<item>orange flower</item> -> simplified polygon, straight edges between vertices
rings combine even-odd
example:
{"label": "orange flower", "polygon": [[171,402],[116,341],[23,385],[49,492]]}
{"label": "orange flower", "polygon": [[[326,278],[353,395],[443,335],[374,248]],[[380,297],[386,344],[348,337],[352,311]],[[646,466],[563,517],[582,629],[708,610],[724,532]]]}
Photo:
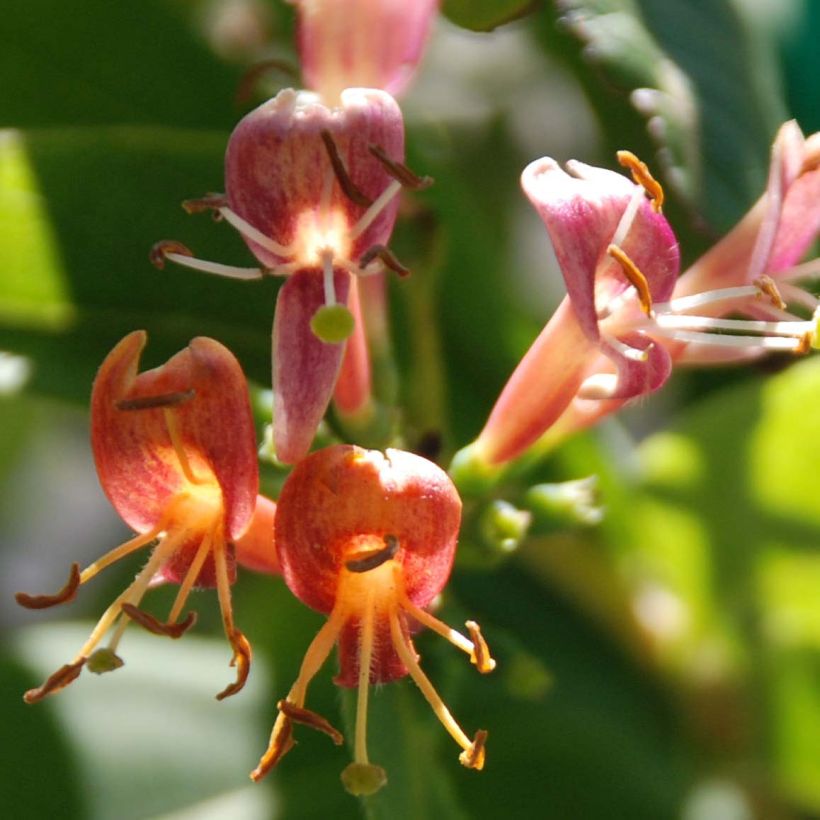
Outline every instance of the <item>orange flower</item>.
{"label": "orange flower", "polygon": [[[230,587],[236,575],[235,561],[244,559],[255,568],[276,569],[272,524],[273,504],[265,499],[257,505],[258,477],[255,435],[246,382],[238,362],[226,348],[212,339],[198,337],[161,367],[138,374],[139,359],[147,338],[143,330],[128,334],[105,359],[95,379],[91,399],[91,439],[98,475],[104,491],[123,520],[138,533],[81,571],[74,563],[68,584],[56,595],[17,595],[18,603],[29,608],[43,608],[74,599],[78,587],[111,564],[141,548],[153,545],[149,560],[126,590],[109,606],[72,662],[62,667],[41,686],[26,693],[25,700],[31,703],[59,690],[77,678],[84,666],[99,674],[123,665],[115,652],[126,626],[132,619],[153,633],[179,638],[197,620],[194,611],[178,620],[193,587],[216,587],[226,634],[234,652],[231,664],[237,666],[237,679],[216,697],[221,699],[240,691],[247,677],[252,654],[247,640],[233,622]],[[146,589],[164,581],[181,585],[166,623],[138,608]],[[96,648],[110,630],[111,636],[105,648]],[[266,565],[263,555],[266,541],[270,557]]]}
{"label": "orange flower", "polygon": [[326,719],[304,707],[308,685],[338,641],[340,672],[335,681],[338,685],[358,689],[354,761],[341,775],[346,788],[354,794],[370,794],[386,782],[384,770],[369,763],[366,745],[367,705],[370,684],[391,681],[410,674],[451,736],[463,749],[460,760],[467,768],[482,769],[486,732],[478,731],[472,741],[461,729],[420,667],[410,634],[412,629],[427,626],[467,653],[480,672],[489,672],[496,666],[475,622],[467,622],[471,640],[450,628],[424,610],[446,585],[451,569],[461,517],[461,501],[448,475],[436,465],[411,453],[388,449],[385,454],[349,445],[339,445],[316,452],[299,463],[285,482],[276,511],[277,548],[286,584],[301,601],[329,616],[308,649],[298,677],[286,699],[281,701],[268,749],[251,777],[256,780],[264,776],[292,746],[293,723],[304,723],[328,734],[338,744],[343,737]]}

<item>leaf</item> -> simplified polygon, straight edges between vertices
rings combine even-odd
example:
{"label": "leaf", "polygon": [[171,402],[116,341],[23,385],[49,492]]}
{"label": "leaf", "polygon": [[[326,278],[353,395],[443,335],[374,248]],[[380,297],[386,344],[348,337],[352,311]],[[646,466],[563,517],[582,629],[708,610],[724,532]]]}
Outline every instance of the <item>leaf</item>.
{"label": "leaf", "polygon": [[443,14],[452,22],[462,27],[475,31],[491,31],[499,26],[528,14],[541,6],[541,0],[444,0],[442,7]]}

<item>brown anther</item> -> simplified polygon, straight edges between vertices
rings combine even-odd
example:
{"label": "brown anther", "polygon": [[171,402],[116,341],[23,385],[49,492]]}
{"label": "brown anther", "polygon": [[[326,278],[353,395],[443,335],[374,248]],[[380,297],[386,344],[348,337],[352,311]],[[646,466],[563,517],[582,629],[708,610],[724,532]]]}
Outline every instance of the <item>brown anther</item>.
{"label": "brown anther", "polygon": [[482,770],[485,762],[485,749],[488,732],[485,730],[478,730],[476,733],[470,748],[461,753],[459,760],[464,767],[477,770]]}
{"label": "brown anther", "polygon": [[764,274],[753,280],[753,285],[758,288],[761,294],[768,297],[774,307],[782,310],[786,309],[787,305],[783,299],[773,278]]}
{"label": "brown anther", "polygon": [[414,190],[422,190],[428,188],[434,184],[434,179],[429,176],[420,176],[414,173],[406,164],[395,161],[388,157],[383,148],[378,145],[372,144],[368,146],[369,152],[378,160],[388,174],[397,181],[404,187]]}
{"label": "brown anther", "polygon": [[193,257],[193,253],[186,245],[174,240],[161,240],[153,245],[149,253],[149,260],[155,267],[161,270],[164,269],[166,259],[169,254],[177,254],[179,255]]}
{"label": "brown anther", "polygon": [[120,400],[115,403],[117,409],[123,411],[129,411],[173,407],[186,402],[194,398],[195,394],[194,388],[189,390],[149,396],[144,396]]}
{"label": "brown anther", "polygon": [[221,215],[218,213],[219,209],[228,205],[228,200],[226,194],[216,193],[208,193],[203,197],[184,200],[181,204],[183,209],[190,215],[201,213],[208,211],[214,211],[214,219],[222,219]]}
{"label": "brown anther", "polygon": [[344,741],[344,736],[323,717],[317,713],[302,707],[300,707],[286,700],[281,700],[277,703],[277,707],[290,722],[308,726],[329,736],[335,745],[341,745]]}
{"label": "brown anther", "polygon": [[234,100],[237,107],[241,107],[245,105],[251,100],[257,84],[261,77],[272,71],[277,71],[292,80],[293,87],[301,87],[299,70],[291,63],[281,59],[271,58],[257,63],[249,67],[240,80],[235,93]]}
{"label": "brown anther", "polygon": [[284,717],[282,723],[278,723],[271,738],[268,748],[249,777],[256,782],[262,779],[269,771],[275,767],[288,751],[295,745],[292,735],[292,722]]}
{"label": "brown anther", "polygon": [[385,245],[375,244],[364,253],[359,260],[359,267],[364,268],[376,258],[380,259],[385,266],[397,273],[400,277],[405,277],[410,275],[410,270],[400,263],[394,254]]}
{"label": "brown anther", "polygon": [[362,207],[368,207],[374,202],[357,188],[351,179],[340,156],[334,140],[331,134],[327,129],[323,129],[320,134],[328,154],[336,178],[345,195],[355,204]]}
{"label": "brown anther", "polygon": [[229,666],[236,667],[237,673],[235,682],[226,687],[223,691],[216,695],[216,699],[220,701],[237,693],[243,688],[248,678],[252,656],[250,644],[240,630],[234,628],[228,637],[233,649],[233,656]]}
{"label": "brown anther", "polygon": [[398,550],[399,544],[398,538],[392,535],[384,535],[385,547],[374,552],[368,554],[361,558],[350,560],[345,563],[345,567],[350,571],[356,573],[363,573],[375,569],[393,558]]}
{"label": "brown anther", "polygon": [[49,695],[61,690],[70,684],[79,676],[82,669],[86,662],[87,658],[83,658],[73,663],[64,665],[48,678],[40,687],[29,690],[24,694],[23,699],[28,705],[40,701]]}
{"label": "brown anther", "polygon": [[72,601],[75,597],[81,582],[81,575],[78,563],[73,563],[71,567],[69,577],[65,585],[55,595],[32,595],[22,592],[15,593],[15,600],[21,606],[31,609],[43,609]]}
{"label": "brown anther", "polygon": [[652,208],[657,213],[661,212],[664,200],[664,192],[662,186],[652,175],[647,165],[634,154],[627,150],[620,150],[616,155],[619,163],[630,170],[634,182],[644,188],[652,201]]}
{"label": "brown anther", "polygon": [[607,254],[618,262],[626,279],[636,289],[643,312],[649,317],[653,316],[652,303],[652,298],[647,279],[630,257],[618,245],[610,244],[607,249]]}
{"label": "brown anther", "polygon": [[168,623],[162,622],[132,604],[124,603],[121,607],[122,611],[131,619],[151,633],[177,639],[190,629],[197,622],[197,613],[193,611],[189,612],[187,616],[183,621],[176,623]]}
{"label": "brown anther", "polygon": [[805,332],[799,339],[799,341],[794,351],[795,355],[804,355],[810,352],[813,346],[813,334],[809,332]]}
{"label": "brown anther", "polygon": [[470,660],[481,674],[486,674],[494,670],[496,666],[496,662],[491,656],[489,648],[481,633],[479,625],[474,621],[467,621],[465,625],[468,631],[474,647]]}

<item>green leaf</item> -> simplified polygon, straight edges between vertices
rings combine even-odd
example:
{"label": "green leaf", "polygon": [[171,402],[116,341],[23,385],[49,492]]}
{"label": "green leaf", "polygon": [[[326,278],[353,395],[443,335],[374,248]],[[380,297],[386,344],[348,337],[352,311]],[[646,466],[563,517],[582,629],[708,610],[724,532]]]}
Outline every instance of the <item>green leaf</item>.
{"label": "green leaf", "polygon": [[476,31],[490,31],[499,26],[530,13],[541,6],[541,0],[444,0],[442,7],[443,14],[452,22],[462,27]]}

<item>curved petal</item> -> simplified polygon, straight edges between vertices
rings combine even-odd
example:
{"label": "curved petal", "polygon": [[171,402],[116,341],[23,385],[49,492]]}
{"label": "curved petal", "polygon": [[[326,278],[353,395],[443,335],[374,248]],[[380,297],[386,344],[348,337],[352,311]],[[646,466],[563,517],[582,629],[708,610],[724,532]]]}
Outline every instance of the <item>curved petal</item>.
{"label": "curved petal", "polygon": [[[327,408],[336,382],[346,344],[330,344],[317,339],[310,327],[310,321],[317,309],[326,303],[321,273],[301,270],[290,277],[279,291],[273,327],[273,391],[274,395],[273,436],[276,455],[284,463],[295,463],[308,453],[318,426]],[[351,275],[338,270],[334,274],[337,300],[347,302]]]}
{"label": "curved petal", "polygon": [[[105,359],[94,382],[91,400],[91,437],[96,466],[103,489],[120,516],[137,531],[146,531],[157,524],[172,497],[189,486],[170,434],[166,413],[173,413],[181,444],[193,473],[204,482],[212,481],[221,488],[227,532],[236,538],[250,521],[258,484],[255,436],[245,378],[237,361],[225,347],[212,339],[198,338],[163,365],[138,375],[139,360],[148,337],[144,331],[137,331],[124,338]],[[145,405],[145,399],[167,397],[159,406]]]}
{"label": "curved petal", "polygon": [[[607,308],[608,302],[630,286],[618,264],[606,256],[607,248],[614,238],[620,221],[638,187],[622,174],[573,162],[567,166],[571,173],[566,172],[550,157],[531,162],[522,174],[521,183],[524,191],[547,227],[566,285],[568,294],[585,334],[592,340],[599,338],[598,315]],[[618,243],[645,276],[654,301],[665,301],[671,293],[679,268],[678,245],[671,228],[663,215],[654,211],[644,197],[625,236]]]}
{"label": "curved petal", "polygon": [[[309,253],[313,244],[310,234],[325,231],[327,220],[334,235],[320,240],[336,247],[336,257],[355,261],[374,244],[387,244],[399,205],[396,198],[389,202],[361,235],[351,238],[346,235],[366,211],[366,206],[354,204],[336,182],[321,132],[328,132],[353,184],[364,195],[374,201],[392,181],[384,167],[368,150],[371,145],[379,145],[391,159],[400,162],[404,159],[404,129],[400,108],[390,95],[375,89],[345,89],[338,107],[326,107],[315,93],[286,89],[244,117],[230,136],[225,159],[226,190],[230,207],[242,218],[282,246],[296,246],[296,255]],[[263,265],[272,268],[291,259],[271,252],[253,241],[245,240]],[[306,266],[319,264],[314,259],[296,258]],[[329,197],[324,196],[328,184],[331,188]]]}
{"label": "curved petal", "polygon": [[[335,409],[345,416],[351,416],[367,409],[371,396],[371,366],[366,333],[359,297],[360,279],[354,278],[351,284],[348,306],[355,320],[353,335],[348,340],[333,396]],[[384,276],[379,274],[380,279]]]}
{"label": "curved petal", "polygon": [[353,87],[379,88],[397,96],[407,87],[421,58],[432,20],[437,10],[438,0],[299,0],[298,43],[302,66],[308,86],[318,91],[329,104],[338,98],[343,89]]}
{"label": "curved petal", "polygon": [[254,571],[277,575],[282,574],[275,548],[275,521],[276,503],[270,499],[260,494],[257,498],[255,510],[250,524],[244,534],[234,541],[236,561],[244,567]]}

